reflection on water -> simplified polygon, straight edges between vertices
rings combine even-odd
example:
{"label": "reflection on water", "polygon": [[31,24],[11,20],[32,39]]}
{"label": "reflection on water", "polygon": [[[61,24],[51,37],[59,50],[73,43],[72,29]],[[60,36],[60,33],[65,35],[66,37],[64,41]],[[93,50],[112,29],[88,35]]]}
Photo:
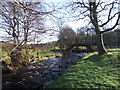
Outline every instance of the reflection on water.
{"label": "reflection on water", "polygon": [[23,71],[19,73],[13,73],[7,74],[3,74],[3,81],[2,79],[3,88],[22,88],[20,87],[25,88],[36,88],[43,87],[44,84],[48,82],[52,81],[58,77],[60,75],[61,75],[64,70],[68,68],[72,65],[74,65],[79,59],[80,61],[80,58],[84,56],[86,53],[79,54],[71,53],[73,54],[62,56],[64,57],[56,58],[47,60],[40,62],[42,61],[33,64]]}

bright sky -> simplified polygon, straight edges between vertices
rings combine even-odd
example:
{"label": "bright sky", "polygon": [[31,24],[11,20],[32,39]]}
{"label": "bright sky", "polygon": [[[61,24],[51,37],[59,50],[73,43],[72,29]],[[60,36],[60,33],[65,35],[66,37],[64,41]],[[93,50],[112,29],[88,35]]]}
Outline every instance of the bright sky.
{"label": "bright sky", "polygon": [[[77,28],[84,27],[87,23],[87,21],[85,21],[90,19],[88,18],[87,16],[85,20],[71,21],[65,22],[64,24],[69,26],[73,28],[75,31]],[[66,1],[68,2],[73,1],[77,1],[75,0],[45,0],[47,3],[54,2],[55,6],[57,4],[57,6],[64,4],[65,2],[62,1]],[[55,28],[56,21],[55,24],[53,21],[49,21],[49,19],[46,23],[46,25],[50,26]],[[111,27],[112,24],[113,26],[117,18],[113,18],[115,19],[113,20],[109,23],[109,27]],[[106,22],[105,21],[107,20],[105,16],[104,15],[104,19],[102,16],[102,21]],[[114,1],[112,0],[108,1],[110,0],[104,0],[102,1],[107,1],[108,3]],[[105,11],[106,12],[101,13],[105,15],[109,13]],[[64,15],[69,17],[71,15],[68,13],[68,15]],[[63,16],[60,14],[58,14],[58,16]],[[58,4],[56,3],[60,2],[60,4]],[[63,11],[61,12],[64,12],[64,8]],[[100,0],[96,0],[98,1]],[[79,1],[80,0],[78,0],[78,1]],[[61,4],[61,2],[62,2],[62,3]],[[66,14],[66,11],[65,12]],[[79,12],[79,11],[78,10],[78,12]]]}
{"label": "bright sky", "polygon": [[[85,26],[87,22],[83,20],[80,20],[76,21],[66,21],[68,22],[65,21],[64,25],[67,25],[73,28],[73,30],[76,30],[77,28],[84,27]],[[58,32],[48,32],[48,34],[44,34],[42,35],[43,37],[41,41],[41,43],[51,42],[52,41],[56,41],[57,40],[57,36]],[[45,24],[48,29],[52,29],[50,28],[57,30],[58,30],[57,25],[56,21],[57,23],[57,19],[56,19],[52,17],[50,18],[46,17],[47,19],[45,23]],[[76,0],[42,0],[48,4],[53,2],[55,6],[60,6],[66,2],[74,1]],[[1,33],[0,37],[1,35],[4,36],[7,34],[5,33],[0,30],[0,35]],[[57,16],[62,17],[62,14],[56,14]],[[49,11],[51,9],[48,7],[45,9]],[[112,25],[115,21],[116,20],[112,20],[111,24],[112,22]],[[30,0],[33,1],[42,1],[40,0]],[[61,12],[66,12],[63,8],[63,11]],[[106,19],[103,19],[103,21],[106,21]],[[58,5],[59,2],[63,2],[59,4]],[[89,19],[88,17],[87,19]]]}

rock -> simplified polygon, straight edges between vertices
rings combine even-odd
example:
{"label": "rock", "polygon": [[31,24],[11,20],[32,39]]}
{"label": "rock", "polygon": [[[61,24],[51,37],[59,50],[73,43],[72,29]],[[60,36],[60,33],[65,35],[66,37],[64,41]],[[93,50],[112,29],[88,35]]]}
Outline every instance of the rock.
{"label": "rock", "polygon": [[40,73],[37,71],[34,72],[35,75],[39,75]]}
{"label": "rock", "polygon": [[42,73],[44,74],[49,74],[49,71],[47,70]]}
{"label": "rock", "polygon": [[60,65],[57,67],[62,68],[64,68]]}
{"label": "rock", "polygon": [[42,77],[41,79],[41,77],[37,75],[38,76],[34,76],[31,80],[32,83],[36,83],[40,84],[43,79]]}
{"label": "rock", "polygon": [[57,67],[53,67],[48,69],[50,70],[48,71],[59,72],[64,70],[62,69]]}
{"label": "rock", "polygon": [[53,77],[53,75],[58,76],[56,75],[61,75],[61,72],[55,72],[51,71],[50,73]]}

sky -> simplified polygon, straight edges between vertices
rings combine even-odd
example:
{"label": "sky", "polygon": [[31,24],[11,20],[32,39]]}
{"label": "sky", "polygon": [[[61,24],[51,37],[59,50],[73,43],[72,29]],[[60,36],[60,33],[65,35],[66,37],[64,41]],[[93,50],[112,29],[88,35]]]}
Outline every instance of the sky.
{"label": "sky", "polygon": [[[70,26],[73,30],[76,30],[77,28],[84,27],[85,26],[87,22],[84,20],[73,21],[69,21],[65,20],[63,24],[66,25]],[[58,32],[49,31],[47,34],[43,34],[42,37],[41,43],[45,43],[53,41],[57,41],[57,38]],[[55,19],[57,18],[51,17],[46,16],[46,19],[45,24],[47,29],[50,29],[59,30],[57,21],[59,20]],[[43,1],[47,3],[47,4],[52,3],[54,3],[55,7],[58,6],[63,6],[61,5],[67,2],[74,1],[76,0],[42,0]],[[4,32],[0,30],[0,34],[2,34],[0,36],[6,36],[6,32],[5,34]],[[59,17],[63,17],[65,15],[63,15],[59,13],[57,15],[57,13],[55,14]],[[46,7],[46,9],[48,12],[51,8],[50,7]],[[109,25],[112,25],[115,21],[116,20],[112,20],[111,24]],[[65,12],[66,14],[66,10],[63,9],[61,12]],[[41,1],[41,0],[30,0],[32,1]],[[65,16],[69,16],[70,14],[66,15]],[[104,22],[106,19],[103,19]],[[68,11],[70,11],[69,8]],[[90,18],[85,18],[88,19]],[[29,1],[31,1],[29,0],[27,0]]]}
{"label": "sky", "polygon": [[[77,30],[75,29],[80,28],[86,26],[86,23],[88,23],[86,20],[89,20],[88,16],[85,20],[71,21],[68,21],[64,23],[64,25],[68,25],[68,26],[72,27],[73,30]],[[46,25],[53,27],[54,27],[54,30],[56,28],[57,29],[55,25],[56,25],[56,22],[52,21],[49,21],[49,19],[46,23]],[[47,3],[54,2],[54,4],[56,4],[60,1],[60,2],[64,0],[57,0],[58,1],[54,0],[45,0]],[[111,21],[107,27],[112,27],[110,26],[114,25],[115,22],[117,18],[113,18],[115,19]],[[101,20],[105,22],[107,19],[106,18],[108,17],[104,16],[104,19],[102,16],[103,19]],[[108,12],[104,12],[101,14],[105,15],[109,13]],[[109,2],[108,3],[112,1],[113,0],[103,0],[105,1]],[[68,2],[70,1],[66,0],[64,1]],[[63,4],[64,4],[64,2],[60,3]],[[58,16],[60,16],[59,14]],[[75,1],[76,0],[74,0],[74,1]],[[69,9],[68,8],[68,10],[69,10]],[[63,11],[64,11],[64,10],[63,9]],[[69,15],[69,14],[68,13],[68,15]],[[54,38],[53,37],[53,39],[54,39]],[[56,41],[56,38],[55,39]]]}

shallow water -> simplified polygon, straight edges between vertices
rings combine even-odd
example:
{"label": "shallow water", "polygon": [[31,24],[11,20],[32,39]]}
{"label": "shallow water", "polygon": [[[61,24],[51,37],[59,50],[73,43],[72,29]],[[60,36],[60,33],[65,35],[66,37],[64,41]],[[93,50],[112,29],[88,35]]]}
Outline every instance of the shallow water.
{"label": "shallow water", "polygon": [[87,53],[82,54],[78,54],[72,53],[74,54],[67,55],[63,57],[56,58],[42,61],[40,61],[36,63],[34,63],[21,72],[17,73],[15,73],[3,74],[2,81],[2,88],[40,88],[44,86],[44,84],[52,81],[58,77],[60,75],[68,68],[73,65],[79,60],[80,60],[80,58],[84,56]]}

